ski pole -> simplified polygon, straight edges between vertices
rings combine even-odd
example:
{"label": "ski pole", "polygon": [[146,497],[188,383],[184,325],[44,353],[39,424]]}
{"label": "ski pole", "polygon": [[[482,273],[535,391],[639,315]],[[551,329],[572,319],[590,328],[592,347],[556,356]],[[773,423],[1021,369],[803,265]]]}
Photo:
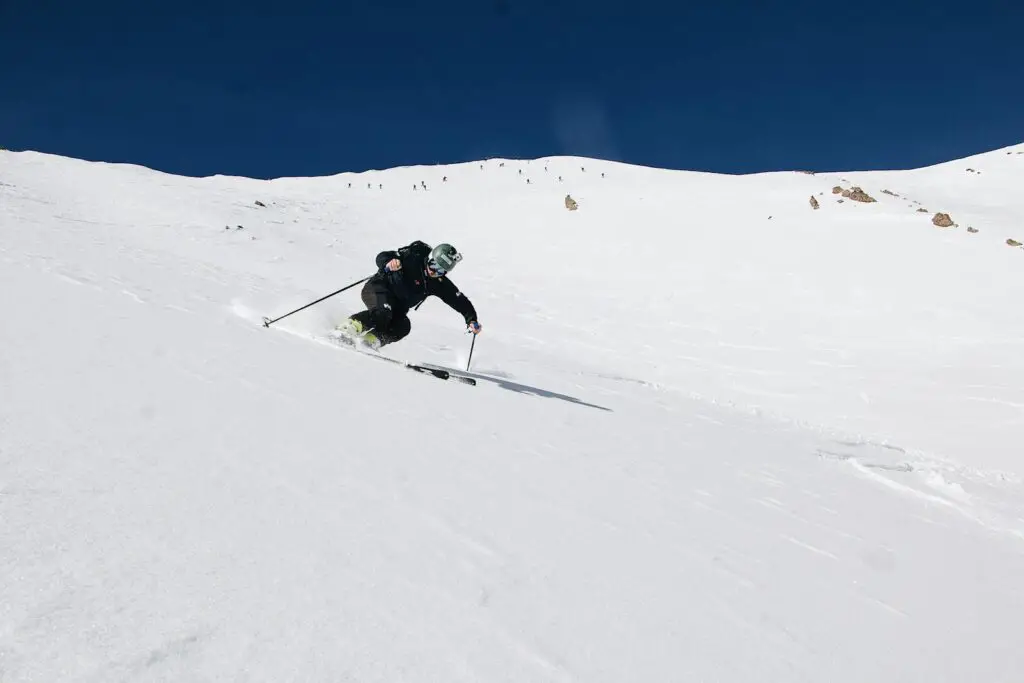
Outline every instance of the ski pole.
{"label": "ski pole", "polygon": [[468,372],[470,369],[470,364],[473,352],[475,346],[476,334],[474,334],[471,343],[471,347],[468,360],[467,361],[467,366],[466,371]]}
{"label": "ski pole", "polygon": [[263,316],[264,327],[268,327],[272,324],[295,313],[299,312],[324,300],[349,289],[368,280],[371,276],[367,276],[340,289],[292,311],[272,320]]}

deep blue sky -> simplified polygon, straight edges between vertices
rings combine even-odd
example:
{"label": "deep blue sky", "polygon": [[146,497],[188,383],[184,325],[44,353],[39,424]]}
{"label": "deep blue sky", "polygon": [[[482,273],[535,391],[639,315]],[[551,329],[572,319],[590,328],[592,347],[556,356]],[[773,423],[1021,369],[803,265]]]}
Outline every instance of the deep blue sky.
{"label": "deep blue sky", "polygon": [[656,166],[737,173],[783,169],[908,168],[1024,141],[1024,5],[1008,0],[905,2],[803,2],[502,0],[413,2],[326,0],[131,0],[0,0],[0,145],[97,160],[130,162],[185,175],[235,174],[262,177],[326,174],[422,163],[444,163],[494,156],[517,157],[575,154]]}

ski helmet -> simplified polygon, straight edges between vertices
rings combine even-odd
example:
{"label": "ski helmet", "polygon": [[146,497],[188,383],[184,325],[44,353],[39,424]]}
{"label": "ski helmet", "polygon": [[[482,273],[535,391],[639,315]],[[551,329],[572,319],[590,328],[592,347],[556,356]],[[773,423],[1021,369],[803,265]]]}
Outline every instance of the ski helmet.
{"label": "ski helmet", "polygon": [[462,256],[451,244],[443,243],[432,249],[427,260],[427,265],[442,274],[446,273],[452,270],[458,262],[462,260]]}

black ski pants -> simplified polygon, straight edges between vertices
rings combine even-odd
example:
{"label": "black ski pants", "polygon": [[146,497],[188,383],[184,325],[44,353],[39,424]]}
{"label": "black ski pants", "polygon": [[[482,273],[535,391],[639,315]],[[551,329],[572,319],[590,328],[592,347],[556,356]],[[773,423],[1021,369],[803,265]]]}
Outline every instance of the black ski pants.
{"label": "black ski pants", "polygon": [[411,322],[408,317],[408,309],[399,303],[389,291],[384,283],[371,281],[364,285],[361,291],[361,298],[367,309],[350,317],[354,320],[358,320],[366,330],[371,328],[382,345],[395,342],[407,336],[411,330]]}

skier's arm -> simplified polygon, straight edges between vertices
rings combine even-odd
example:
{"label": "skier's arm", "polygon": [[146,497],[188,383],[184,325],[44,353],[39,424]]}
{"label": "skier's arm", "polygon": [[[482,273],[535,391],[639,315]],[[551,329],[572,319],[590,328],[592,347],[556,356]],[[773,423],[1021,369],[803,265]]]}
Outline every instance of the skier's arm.
{"label": "skier's arm", "polygon": [[467,325],[477,321],[477,313],[471,301],[447,278],[444,278],[439,281],[439,287],[438,296],[449,306],[463,316]]}

